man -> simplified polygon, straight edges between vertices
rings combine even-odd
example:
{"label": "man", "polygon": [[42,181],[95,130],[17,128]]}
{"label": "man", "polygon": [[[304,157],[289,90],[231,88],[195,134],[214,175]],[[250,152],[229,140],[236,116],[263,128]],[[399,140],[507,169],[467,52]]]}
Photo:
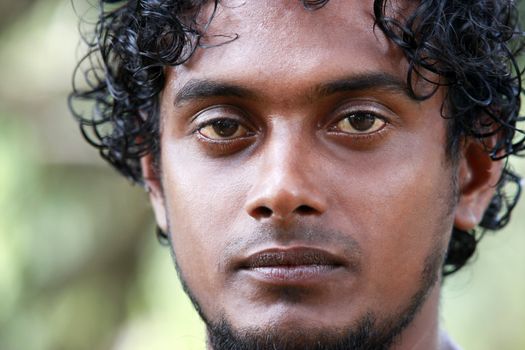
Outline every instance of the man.
{"label": "man", "polygon": [[86,137],[116,169],[148,189],[161,236],[168,241],[183,285],[208,328],[208,349],[453,349],[454,345],[438,328],[438,309],[441,277],[462,267],[474,251],[478,237],[473,230],[478,227],[496,230],[505,224],[516,201],[505,196],[505,187],[519,184],[519,178],[510,172],[501,159],[524,150],[523,139],[516,139],[522,75],[516,61],[523,40],[517,28],[517,11],[512,1],[373,1],[369,0],[293,1],[274,0],[174,1],[146,0],[122,2],[103,9],[87,61],[93,69],[85,69],[89,89],[75,89],[70,102],[87,99],[96,103],[92,113],[82,114],[71,104]]}

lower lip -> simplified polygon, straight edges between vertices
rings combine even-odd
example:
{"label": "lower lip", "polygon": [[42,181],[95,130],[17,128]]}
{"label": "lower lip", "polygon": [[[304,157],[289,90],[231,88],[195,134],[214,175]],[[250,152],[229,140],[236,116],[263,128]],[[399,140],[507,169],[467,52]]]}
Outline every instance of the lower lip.
{"label": "lower lip", "polygon": [[291,284],[312,283],[319,282],[324,279],[327,278],[337,270],[339,269],[339,266],[331,265],[301,265],[297,266],[281,266],[261,267],[257,267],[246,269],[247,272],[254,277],[265,282],[276,284]]}

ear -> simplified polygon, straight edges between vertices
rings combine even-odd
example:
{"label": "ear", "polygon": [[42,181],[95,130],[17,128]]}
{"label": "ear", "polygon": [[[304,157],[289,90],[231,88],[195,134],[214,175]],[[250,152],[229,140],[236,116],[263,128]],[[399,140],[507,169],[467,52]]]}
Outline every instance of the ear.
{"label": "ear", "polygon": [[459,201],[456,208],[454,226],[461,230],[467,231],[473,229],[481,222],[483,215],[489,204],[495,192],[497,183],[501,175],[503,167],[503,161],[493,161],[487,151],[486,145],[476,140],[467,141],[462,151],[462,157],[459,164],[459,172],[458,176],[459,188]]}
{"label": "ear", "polygon": [[154,212],[156,220],[158,226],[163,232],[167,232],[168,227],[167,223],[165,203],[163,193],[162,185],[157,170],[156,172],[152,154],[149,154],[141,158],[141,167],[144,180]]}

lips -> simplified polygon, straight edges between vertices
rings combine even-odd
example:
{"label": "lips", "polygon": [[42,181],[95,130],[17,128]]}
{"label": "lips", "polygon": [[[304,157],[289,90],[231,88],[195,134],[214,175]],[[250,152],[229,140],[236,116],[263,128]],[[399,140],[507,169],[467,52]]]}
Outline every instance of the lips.
{"label": "lips", "polygon": [[327,278],[336,271],[345,266],[345,260],[324,250],[312,248],[297,247],[299,248],[277,248],[264,250],[251,255],[240,264],[240,270],[248,273],[257,279],[267,283],[278,284],[294,284],[315,283]]}

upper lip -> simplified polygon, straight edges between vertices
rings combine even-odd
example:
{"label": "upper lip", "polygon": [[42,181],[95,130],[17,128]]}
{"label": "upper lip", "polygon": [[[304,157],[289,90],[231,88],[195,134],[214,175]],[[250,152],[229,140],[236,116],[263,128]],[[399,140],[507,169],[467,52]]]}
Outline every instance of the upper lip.
{"label": "upper lip", "polygon": [[311,247],[294,247],[290,248],[272,248],[259,251],[249,256],[240,263],[240,269],[246,269],[268,267],[292,267],[297,266],[320,265],[343,266],[346,264],[344,259],[325,250]]}

